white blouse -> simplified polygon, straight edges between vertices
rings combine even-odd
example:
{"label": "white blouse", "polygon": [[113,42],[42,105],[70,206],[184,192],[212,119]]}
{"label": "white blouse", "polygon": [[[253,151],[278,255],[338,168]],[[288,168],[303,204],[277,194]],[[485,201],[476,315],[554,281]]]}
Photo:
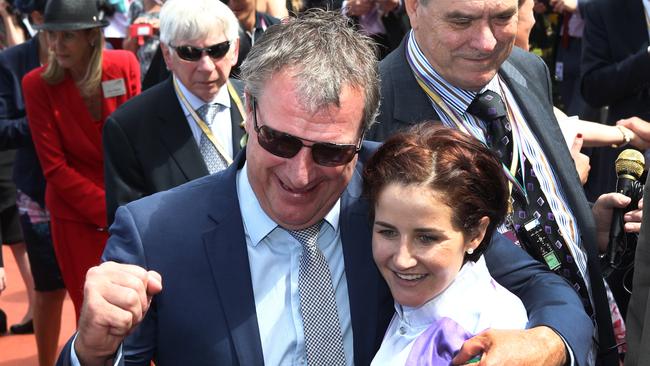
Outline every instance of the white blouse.
{"label": "white blouse", "polygon": [[523,304],[520,299],[500,285],[491,277],[483,257],[476,262],[469,262],[465,263],[450,286],[437,296],[418,308],[412,308],[395,303],[396,313],[392,319],[379,350],[372,361],[372,365],[404,365],[417,338],[432,324],[445,317],[452,319],[467,332],[474,335],[489,328],[498,329],[524,329],[527,323],[527,314]]}

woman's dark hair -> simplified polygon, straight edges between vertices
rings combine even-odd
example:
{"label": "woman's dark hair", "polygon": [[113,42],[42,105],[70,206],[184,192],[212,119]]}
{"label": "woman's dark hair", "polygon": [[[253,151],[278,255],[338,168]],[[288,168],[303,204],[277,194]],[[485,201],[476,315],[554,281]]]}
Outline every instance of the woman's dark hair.
{"label": "woman's dark hair", "polygon": [[509,196],[507,181],[498,160],[486,146],[475,138],[461,132],[429,122],[417,125],[406,131],[395,135],[388,139],[368,161],[364,170],[364,194],[370,200],[372,217],[374,217],[374,208],[380,193],[388,184],[413,185],[421,185],[436,191],[453,212],[451,220],[453,227],[468,236],[475,234],[482,217],[488,217],[490,221],[484,238],[473,254],[466,254],[466,260],[476,261],[486,249],[497,226],[502,222],[507,211],[507,204]]}

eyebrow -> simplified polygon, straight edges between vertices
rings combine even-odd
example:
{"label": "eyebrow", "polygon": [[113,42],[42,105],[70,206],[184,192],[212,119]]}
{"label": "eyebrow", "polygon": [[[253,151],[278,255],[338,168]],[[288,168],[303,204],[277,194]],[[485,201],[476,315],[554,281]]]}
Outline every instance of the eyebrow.
{"label": "eyebrow", "polygon": [[[419,233],[428,233],[441,234],[444,232],[443,231],[433,228],[416,228],[415,227],[414,232]],[[380,226],[391,229],[396,229],[396,227],[387,223],[381,221],[377,221],[373,224]]]}
{"label": "eyebrow", "polygon": [[395,226],[389,224],[381,221],[375,221],[374,225],[376,225],[392,229],[395,229]]}
{"label": "eyebrow", "polygon": [[459,19],[470,19],[472,20],[479,19],[483,16],[472,15],[472,14],[462,12],[458,10],[445,14],[444,18],[448,20]]}
{"label": "eyebrow", "polygon": [[[467,19],[474,20],[479,19],[483,17],[483,15],[476,15],[464,12],[460,10],[455,10],[445,14],[444,18],[448,20],[459,19]],[[499,12],[490,17],[491,18],[510,17],[514,16],[517,12],[517,8],[518,7],[514,6]]]}

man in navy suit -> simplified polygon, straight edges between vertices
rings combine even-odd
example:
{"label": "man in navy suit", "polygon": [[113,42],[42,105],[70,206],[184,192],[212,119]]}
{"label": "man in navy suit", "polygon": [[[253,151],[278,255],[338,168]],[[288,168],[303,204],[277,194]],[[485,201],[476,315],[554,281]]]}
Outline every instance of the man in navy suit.
{"label": "man in navy suit", "polygon": [[[247,147],[227,170],[119,207],[102,263],[88,272],[85,288],[85,302],[76,336],[63,351],[59,364],[104,364],[109,360],[147,366],[152,359],[159,365],[252,365],[325,364],[368,365],[377,351],[394,310],[392,298],[372,259],[368,202],[361,196],[361,169],[377,144],[362,142],[363,136],[374,121],[379,102],[377,63],[370,40],[356,32],[345,18],[334,12],[314,12],[268,29],[264,37],[253,47],[241,70],[247,93]],[[563,279],[551,273],[501,236],[496,236],[485,257],[495,279],[523,299],[529,313],[529,330],[500,331],[478,351],[509,364],[561,364],[565,358],[565,341],[573,351],[589,348],[593,329],[574,290]],[[325,261],[330,283],[307,289],[324,295],[318,305],[332,299],[337,321],[319,329],[325,318],[305,322],[301,290],[301,245],[292,232],[320,226],[316,249]],[[333,329],[341,330],[335,340],[343,357],[312,362],[314,341]],[[538,353],[553,353],[552,361],[541,363]],[[331,344],[318,344],[315,354],[330,357],[321,349]]]}

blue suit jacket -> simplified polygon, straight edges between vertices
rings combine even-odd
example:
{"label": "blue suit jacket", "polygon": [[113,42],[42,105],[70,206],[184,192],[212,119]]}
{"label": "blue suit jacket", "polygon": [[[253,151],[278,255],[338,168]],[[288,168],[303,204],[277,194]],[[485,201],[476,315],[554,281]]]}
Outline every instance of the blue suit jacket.
{"label": "blue suit jacket", "polygon": [[27,120],[21,84],[23,76],[40,65],[38,53],[39,45],[37,36],[24,43],[10,48],[0,53],[0,149],[17,149],[14,166],[13,178],[17,188],[25,193],[44,207],[45,180],[32,142]]}
{"label": "blue suit jacket", "polygon": [[[159,272],[163,279],[163,291],[155,297],[143,323],[124,342],[125,364],[147,365],[154,356],[158,365],[263,365],[262,345],[260,341],[243,226],[236,189],[236,171],[244,165],[244,153],[240,153],[233,164],[223,172],[198,179],[168,191],[155,194],[119,208],[104,255],[103,259],[136,264]],[[376,148],[376,143],[364,143],[355,172],[341,199],[341,234],[352,321],[355,365],[368,365],[378,348],[394,310],[392,298],[372,259],[370,226],[367,201],[361,197],[361,174],[363,163]],[[548,324],[554,327],[564,322],[580,328],[574,332],[590,341],[592,329],[575,292],[559,277],[554,275],[501,236],[496,236],[485,255],[493,276],[522,299],[528,310],[531,325]],[[59,361],[59,365],[69,364],[69,343]]]}

